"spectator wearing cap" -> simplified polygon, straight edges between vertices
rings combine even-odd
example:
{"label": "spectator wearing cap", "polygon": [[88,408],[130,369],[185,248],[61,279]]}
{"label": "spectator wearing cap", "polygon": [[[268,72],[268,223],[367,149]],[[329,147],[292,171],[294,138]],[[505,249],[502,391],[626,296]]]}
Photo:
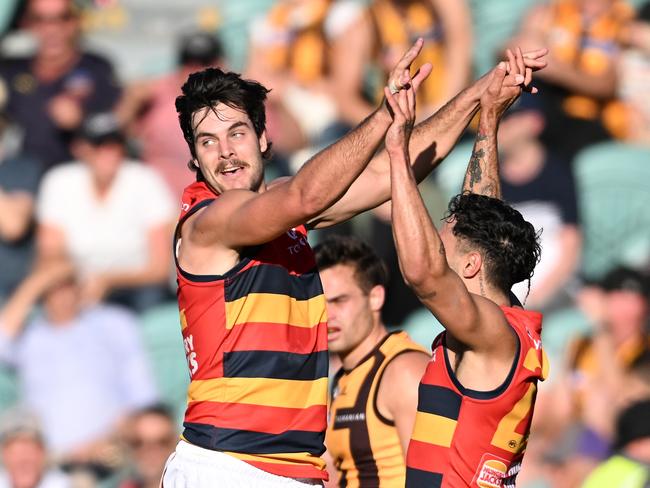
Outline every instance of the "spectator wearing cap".
{"label": "spectator wearing cap", "polygon": [[646,399],[632,405],[622,412],[618,419],[616,428],[615,453],[593,471],[581,487],[586,488],[644,488],[650,485],[650,399]]}
{"label": "spectator wearing cap", "polygon": [[82,294],[86,304],[96,303],[104,299],[141,311],[166,299],[171,256],[169,245],[175,209],[167,187],[161,177],[152,169],[139,162],[125,159],[124,136],[112,114],[97,114],[90,117],[83,123],[74,147],[78,160],[52,169],[44,176],[37,204],[37,241],[38,253],[41,257],[66,256],[72,259],[82,275]]}
{"label": "spectator wearing cap", "polygon": [[[41,420],[45,440],[53,455],[60,461],[72,464],[88,463],[109,464],[115,443],[115,431],[131,412],[156,401],[157,397],[134,315],[121,307],[101,305],[82,307],[79,283],[75,270],[67,260],[51,259],[40,263],[23,282],[0,312],[0,361],[14,368],[17,376],[22,403]],[[42,304],[42,310],[28,319],[36,304]]]}
{"label": "spectator wearing cap", "polygon": [[45,168],[72,159],[69,146],[75,131],[86,114],[109,110],[117,103],[120,92],[111,64],[101,56],[84,52],[80,44],[81,30],[80,13],[72,0],[27,0],[22,25],[37,41],[37,48],[34,56],[6,60],[0,64],[0,78],[4,80],[9,97],[7,111],[12,120],[23,129],[23,152],[41,161]]}
{"label": "spectator wearing cap", "polygon": [[122,125],[127,127],[130,135],[138,141],[142,160],[155,169],[162,175],[172,191],[173,197],[179,201],[184,188],[193,182],[192,173],[188,172],[186,164],[191,158],[187,145],[178,126],[176,109],[174,103],[175,99],[181,92],[181,87],[191,73],[212,66],[219,66],[222,62],[222,48],[220,42],[213,34],[197,31],[185,35],[179,40],[177,70],[159,78],[138,82],[128,87],[116,110],[116,114]]}
{"label": "spectator wearing cap", "polygon": [[48,467],[46,447],[38,421],[35,417],[27,412],[19,410],[5,412],[0,421],[0,445],[1,459],[4,469],[0,471],[0,488],[68,488],[72,486],[69,478],[60,471]]}

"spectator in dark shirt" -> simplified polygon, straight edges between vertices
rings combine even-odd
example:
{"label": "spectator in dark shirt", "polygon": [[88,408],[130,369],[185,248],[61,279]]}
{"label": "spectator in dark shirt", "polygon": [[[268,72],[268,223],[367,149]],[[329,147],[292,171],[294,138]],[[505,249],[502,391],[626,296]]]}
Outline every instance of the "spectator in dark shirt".
{"label": "spectator in dark shirt", "polygon": [[[565,301],[567,287],[573,278],[579,263],[581,244],[581,234],[579,225],[575,184],[569,164],[541,144],[539,137],[545,126],[545,119],[540,107],[535,104],[531,96],[524,96],[511,114],[502,121],[500,133],[502,197],[520,211],[538,230],[542,230],[541,238],[542,256],[532,279],[526,306],[532,308],[551,308]],[[514,287],[513,291],[523,303],[529,286],[525,281]]]}
{"label": "spectator in dark shirt", "polygon": [[23,152],[40,159],[46,168],[71,159],[69,145],[72,135],[83,119],[85,114],[109,110],[113,108],[120,95],[111,64],[102,57],[83,52],[80,45],[80,15],[72,0],[28,0],[22,25],[35,37],[38,44],[36,53],[32,57],[6,60],[0,67],[0,74],[8,94],[7,114],[23,129]]}
{"label": "spectator in dark shirt", "polygon": [[16,287],[29,272],[33,255],[33,221],[35,196],[41,171],[39,165],[34,160],[8,155],[5,150],[4,137],[7,122],[0,119],[0,261],[2,268],[0,275],[0,303],[6,300]]}

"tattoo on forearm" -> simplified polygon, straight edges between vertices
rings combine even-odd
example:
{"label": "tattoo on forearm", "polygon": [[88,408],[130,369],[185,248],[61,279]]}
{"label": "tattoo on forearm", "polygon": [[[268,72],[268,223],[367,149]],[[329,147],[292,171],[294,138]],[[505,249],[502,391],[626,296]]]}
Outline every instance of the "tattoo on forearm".
{"label": "tattoo on forearm", "polygon": [[481,165],[485,152],[483,149],[477,149],[475,148],[471,156],[469,166],[470,164],[469,171],[470,180],[469,184],[470,190],[473,190],[474,185],[480,183],[482,179],[482,170]]}
{"label": "tattoo on forearm", "polygon": [[470,176],[469,187],[470,191],[473,191],[475,184],[479,184],[482,180],[483,173],[481,165],[484,163],[485,149],[477,147],[488,138],[486,134],[479,132],[476,137],[476,138],[472,154],[470,158],[469,167],[469,178]]}

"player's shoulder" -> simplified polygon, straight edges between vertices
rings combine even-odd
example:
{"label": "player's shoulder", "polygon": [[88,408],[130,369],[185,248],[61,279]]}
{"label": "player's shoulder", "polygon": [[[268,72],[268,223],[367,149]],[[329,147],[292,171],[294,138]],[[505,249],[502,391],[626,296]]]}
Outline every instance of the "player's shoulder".
{"label": "player's shoulder", "polygon": [[404,381],[408,381],[412,380],[419,382],[425,370],[430,359],[430,355],[426,351],[422,350],[405,349],[405,350],[394,356],[388,363],[385,368],[382,378],[382,383],[390,385],[391,384],[399,385],[399,389],[403,387]]}

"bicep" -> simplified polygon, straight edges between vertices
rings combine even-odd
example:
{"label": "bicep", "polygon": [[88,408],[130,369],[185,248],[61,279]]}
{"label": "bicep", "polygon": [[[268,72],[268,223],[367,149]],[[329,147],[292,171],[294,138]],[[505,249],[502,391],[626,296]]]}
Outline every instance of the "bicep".
{"label": "bicep", "polygon": [[459,341],[472,349],[479,349],[488,346],[489,330],[481,324],[490,323],[482,317],[485,313],[484,308],[490,308],[489,304],[498,309],[496,305],[488,300],[470,293],[463,281],[455,271],[448,267],[443,273],[422,283],[411,287],[421,302],[436,318],[441,324],[448,331]]}
{"label": "bicep", "polygon": [[230,190],[224,193],[197,216],[191,226],[191,239],[200,244],[218,243],[232,249],[266,243],[292,228],[306,222],[309,215],[301,200],[299,192],[291,187],[291,178],[285,182],[274,186],[261,194],[245,190]]}

